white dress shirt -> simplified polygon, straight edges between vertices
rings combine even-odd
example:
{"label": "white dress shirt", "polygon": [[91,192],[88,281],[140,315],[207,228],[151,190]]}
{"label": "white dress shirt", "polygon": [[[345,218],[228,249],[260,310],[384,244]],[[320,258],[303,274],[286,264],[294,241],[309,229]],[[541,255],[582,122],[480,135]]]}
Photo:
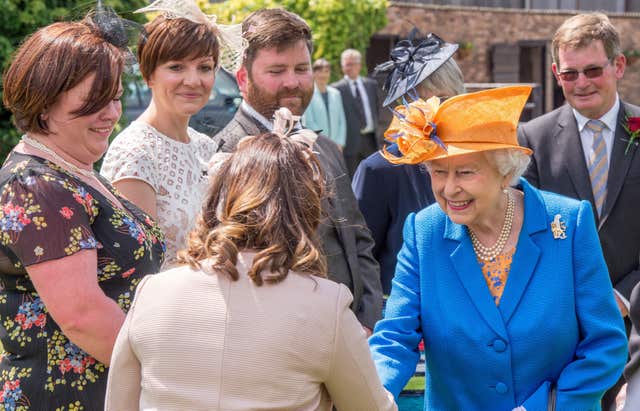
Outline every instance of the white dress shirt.
{"label": "white dress shirt", "polygon": [[[601,121],[607,126],[601,131],[606,145],[607,159],[607,166],[610,166],[614,138],[618,114],[620,107],[620,101],[617,93],[615,102],[610,110],[597,120]],[[590,119],[582,115],[574,107],[573,114],[576,119],[585,158],[585,164],[589,165],[589,159],[592,153],[593,137],[593,133],[586,125]],[[629,311],[631,303],[620,293],[614,289],[614,292],[624,304]]]}
{"label": "white dress shirt", "polygon": [[[616,127],[618,112],[620,108],[620,102],[618,96],[616,95],[615,103],[611,109],[597,120],[601,121],[607,126],[603,129],[602,134],[606,144],[607,160],[607,166],[610,166],[614,135]],[[592,151],[593,139],[593,132],[585,126],[590,119],[582,115],[574,107],[573,112],[576,119],[585,158],[585,164],[589,164],[589,159]]]}
{"label": "white dress shirt", "polygon": [[356,97],[356,92],[355,87],[358,86],[358,91],[361,97],[366,122],[366,126],[361,132],[362,134],[371,133],[375,131],[375,127],[368,96],[363,80],[360,76],[355,80],[350,79],[347,75],[345,78],[348,82],[353,96]]}

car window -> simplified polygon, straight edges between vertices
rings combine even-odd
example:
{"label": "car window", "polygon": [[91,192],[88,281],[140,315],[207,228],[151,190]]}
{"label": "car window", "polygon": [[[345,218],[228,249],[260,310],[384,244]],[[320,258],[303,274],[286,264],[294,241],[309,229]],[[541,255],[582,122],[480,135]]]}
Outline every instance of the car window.
{"label": "car window", "polygon": [[216,91],[219,93],[229,97],[235,97],[240,96],[239,90],[236,81],[231,74],[221,68],[216,75],[215,86],[212,90],[212,92]]}

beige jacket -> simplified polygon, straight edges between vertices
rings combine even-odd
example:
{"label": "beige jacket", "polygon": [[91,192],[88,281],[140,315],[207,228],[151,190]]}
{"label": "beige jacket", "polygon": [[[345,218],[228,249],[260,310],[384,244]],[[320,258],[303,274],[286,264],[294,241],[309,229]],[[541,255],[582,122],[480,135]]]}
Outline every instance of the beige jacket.
{"label": "beige jacket", "polygon": [[193,270],[183,266],[144,279],[139,285],[135,299],[115,344],[109,375],[105,411],[154,410],[158,411],[211,410],[231,411],[238,410],[331,410],[332,401],[338,410],[353,411],[398,410],[392,396],[382,387],[371,358],[364,331],[349,307],[352,297],[346,286],[324,279],[291,273],[280,284],[255,286],[246,275],[254,254],[243,251],[238,257],[239,280],[234,282],[224,275]]}

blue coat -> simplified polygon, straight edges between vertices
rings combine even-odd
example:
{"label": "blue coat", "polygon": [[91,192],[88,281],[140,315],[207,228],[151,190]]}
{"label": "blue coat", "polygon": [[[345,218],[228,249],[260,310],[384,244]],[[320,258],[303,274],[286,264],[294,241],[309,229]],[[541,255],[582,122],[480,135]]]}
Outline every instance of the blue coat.
{"label": "blue coat", "polygon": [[[373,251],[373,255],[379,263],[382,286],[384,294],[389,294],[396,265],[396,257],[402,246],[402,231],[404,222],[409,214],[420,210],[435,202],[428,173],[423,165],[414,165],[392,164],[383,157],[379,150],[361,162],[355,172],[352,183],[352,187],[360,209],[372,234],[375,244]],[[400,155],[397,145],[393,144],[386,148],[394,155]]]}
{"label": "blue coat", "polygon": [[[557,384],[557,410],[600,410],[600,399],[606,389],[613,385],[621,374],[626,358],[626,339],[623,323],[617,308],[598,238],[590,204],[537,190],[521,179],[521,188],[524,193],[524,220],[506,285],[499,307],[495,305],[476,259],[466,228],[451,221],[436,204],[408,217],[404,229],[404,244],[400,254],[385,317],[376,326],[369,345],[383,385],[396,397],[413,374],[419,356],[417,347],[422,337],[425,342],[426,368],[425,410],[508,411],[523,404],[528,411],[546,411],[549,383]],[[566,226],[566,239],[554,238],[550,224],[557,214]]]}
{"label": "blue coat", "polygon": [[338,90],[331,86],[327,86],[328,100],[328,109],[319,90],[315,86],[313,95],[308,107],[305,111],[301,120],[304,127],[316,131],[320,131],[340,146],[344,147],[346,143],[346,119],[341,94]]}

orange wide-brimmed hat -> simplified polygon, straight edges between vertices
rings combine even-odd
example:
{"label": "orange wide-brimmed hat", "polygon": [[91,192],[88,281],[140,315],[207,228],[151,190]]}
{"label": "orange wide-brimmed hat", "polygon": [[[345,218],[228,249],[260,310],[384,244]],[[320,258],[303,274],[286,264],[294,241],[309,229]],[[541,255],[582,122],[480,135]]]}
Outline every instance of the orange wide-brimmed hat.
{"label": "orange wide-brimmed hat", "polygon": [[455,96],[440,104],[438,97],[432,97],[426,101],[419,99],[405,106],[398,106],[394,111],[394,119],[385,134],[385,140],[397,143],[401,156],[396,156],[383,149],[383,155],[388,161],[398,164],[413,164],[476,152],[503,149],[517,149],[529,155],[533,152],[517,143],[517,127],[520,116],[531,91],[531,86],[509,86]]}

